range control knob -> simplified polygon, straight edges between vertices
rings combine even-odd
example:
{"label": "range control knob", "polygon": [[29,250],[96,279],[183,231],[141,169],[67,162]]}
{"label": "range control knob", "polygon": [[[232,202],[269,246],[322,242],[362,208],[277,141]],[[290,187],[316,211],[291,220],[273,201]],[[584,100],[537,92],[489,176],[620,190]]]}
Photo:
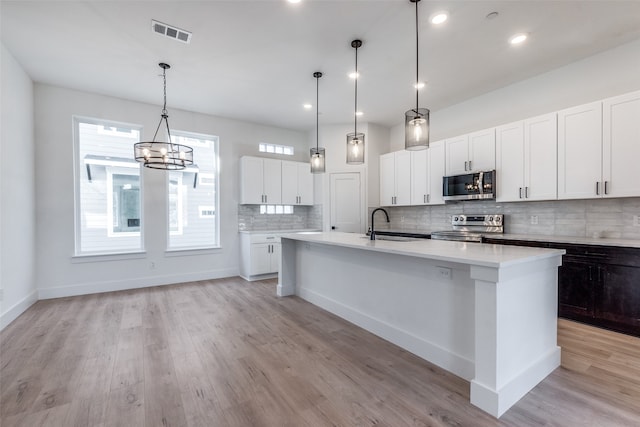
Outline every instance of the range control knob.
{"label": "range control knob", "polygon": [[459,218],[456,216],[455,218],[454,216],[454,221],[456,221],[457,222]]}
{"label": "range control knob", "polygon": [[491,216],[489,216],[489,221],[493,221],[493,217]]}
{"label": "range control knob", "polygon": [[501,217],[499,216],[498,216],[495,218],[497,222],[500,222],[501,221]]}

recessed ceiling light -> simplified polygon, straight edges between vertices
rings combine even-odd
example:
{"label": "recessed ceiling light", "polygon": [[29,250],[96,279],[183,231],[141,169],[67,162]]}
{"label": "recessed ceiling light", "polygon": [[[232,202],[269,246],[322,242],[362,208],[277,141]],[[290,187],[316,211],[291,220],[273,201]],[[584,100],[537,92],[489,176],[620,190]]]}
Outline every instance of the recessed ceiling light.
{"label": "recessed ceiling light", "polygon": [[425,87],[425,83],[423,82],[419,82],[415,84],[414,83],[414,88],[419,89],[421,89]]}
{"label": "recessed ceiling light", "polygon": [[444,23],[448,18],[448,12],[444,11],[440,11],[431,15],[430,20],[432,24],[438,25]]}
{"label": "recessed ceiling light", "polygon": [[358,111],[354,114],[357,116],[362,116],[363,114],[363,112],[362,111]]}
{"label": "recessed ceiling light", "polygon": [[352,72],[348,74],[349,78],[354,79],[355,79],[359,77],[359,73],[355,72]]}
{"label": "recessed ceiling light", "polygon": [[523,43],[527,38],[528,37],[527,34],[521,33],[519,34],[517,34],[511,37],[509,41],[512,45],[517,45]]}
{"label": "recessed ceiling light", "polygon": [[313,107],[312,104],[310,104],[306,103],[308,104],[303,104],[303,108],[309,110],[307,109],[311,109]]}
{"label": "recessed ceiling light", "polygon": [[300,0],[287,0],[288,2],[294,4],[299,3],[302,1]]}

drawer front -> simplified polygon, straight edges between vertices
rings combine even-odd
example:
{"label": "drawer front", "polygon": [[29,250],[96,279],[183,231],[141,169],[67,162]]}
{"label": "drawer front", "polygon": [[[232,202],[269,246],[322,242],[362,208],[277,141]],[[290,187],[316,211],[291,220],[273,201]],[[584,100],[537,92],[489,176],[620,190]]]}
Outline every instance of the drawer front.
{"label": "drawer front", "polygon": [[252,234],[250,238],[250,242],[253,243],[278,243],[280,242],[280,238],[278,235],[272,234]]}

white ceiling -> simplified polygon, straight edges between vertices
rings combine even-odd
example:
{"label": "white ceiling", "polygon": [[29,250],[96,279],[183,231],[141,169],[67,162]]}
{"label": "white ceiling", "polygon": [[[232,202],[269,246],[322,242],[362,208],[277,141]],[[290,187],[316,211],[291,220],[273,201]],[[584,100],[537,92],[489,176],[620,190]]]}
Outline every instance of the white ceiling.
{"label": "white ceiling", "polygon": [[[162,83],[157,62],[168,62],[168,109],[177,108],[293,129],[307,130],[315,127],[315,110],[303,111],[302,103],[315,103],[315,70],[326,74],[320,80],[320,124],[349,123],[353,117],[353,81],[346,76],[354,68],[355,50],[349,45],[355,37],[364,40],[359,55],[359,109],[365,113],[361,120],[392,126],[402,122],[405,110],[415,106],[415,53],[414,4],[406,0],[303,0],[298,4],[289,4],[286,0],[180,1],[4,1],[0,2],[2,41],[35,81],[160,105],[162,101]],[[427,1],[420,1],[420,78],[429,82],[421,94],[420,106],[436,111],[461,101],[569,63],[613,47],[640,38],[640,0],[570,1],[521,0],[501,1]],[[194,33],[189,45],[155,35],[151,30],[152,18]],[[429,24],[428,17],[440,8],[450,11],[450,20],[440,28]],[[509,46],[507,39],[516,32],[528,32],[530,40],[518,47]],[[489,21],[485,16],[492,11],[500,12],[498,17]]]}

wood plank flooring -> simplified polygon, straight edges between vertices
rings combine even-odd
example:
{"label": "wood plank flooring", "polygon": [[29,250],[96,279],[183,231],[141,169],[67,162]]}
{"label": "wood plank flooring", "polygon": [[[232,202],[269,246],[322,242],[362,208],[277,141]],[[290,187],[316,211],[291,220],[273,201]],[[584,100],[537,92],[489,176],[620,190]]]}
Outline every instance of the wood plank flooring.
{"label": "wood plank flooring", "polygon": [[247,283],[239,277],[120,292],[39,301],[0,333],[0,423],[1,427],[74,426],[163,426],[603,426],[640,426],[640,339],[561,320],[559,324],[559,343],[562,347],[562,365],[497,421],[469,403],[469,383],[296,297],[276,298],[275,280]]}

